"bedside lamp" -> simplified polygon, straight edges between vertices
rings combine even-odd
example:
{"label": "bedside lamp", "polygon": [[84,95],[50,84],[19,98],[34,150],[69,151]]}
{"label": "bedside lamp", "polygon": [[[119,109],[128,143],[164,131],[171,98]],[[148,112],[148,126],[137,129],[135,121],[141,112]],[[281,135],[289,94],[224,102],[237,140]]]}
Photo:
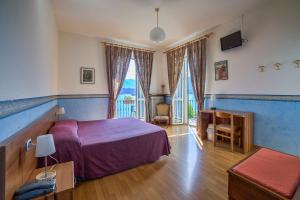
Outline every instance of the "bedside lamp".
{"label": "bedside lamp", "polygon": [[62,115],[65,114],[65,108],[63,107],[59,107],[58,111],[58,115]]}
{"label": "bedside lamp", "polygon": [[57,114],[59,119],[61,119],[61,116],[65,114],[65,108],[63,107],[59,107]]}
{"label": "bedside lamp", "polygon": [[52,134],[45,134],[47,135],[42,135],[37,137],[37,139],[35,157],[44,157],[45,165],[45,171],[40,173],[36,177],[37,180],[42,180],[51,179],[55,178],[56,174],[55,170],[47,171],[47,157],[56,152],[56,151]]}

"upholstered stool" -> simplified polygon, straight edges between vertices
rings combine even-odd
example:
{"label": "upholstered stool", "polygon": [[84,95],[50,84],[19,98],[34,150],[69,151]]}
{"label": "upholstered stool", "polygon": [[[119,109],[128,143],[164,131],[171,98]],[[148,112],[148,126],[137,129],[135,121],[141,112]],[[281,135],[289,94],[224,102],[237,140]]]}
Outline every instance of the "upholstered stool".
{"label": "upholstered stool", "polygon": [[295,156],[290,155],[264,148],[262,148],[252,155],[229,170],[229,185],[228,192],[230,199],[243,200],[260,199],[264,200],[279,199],[300,199],[300,158]]}

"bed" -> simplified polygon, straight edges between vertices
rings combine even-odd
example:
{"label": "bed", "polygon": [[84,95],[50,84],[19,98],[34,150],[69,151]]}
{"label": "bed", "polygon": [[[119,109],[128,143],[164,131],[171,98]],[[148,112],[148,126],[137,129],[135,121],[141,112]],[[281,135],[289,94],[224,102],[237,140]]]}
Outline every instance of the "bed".
{"label": "bed", "polygon": [[228,170],[229,175],[228,194],[230,200],[250,200],[254,199],[267,200],[286,200],[291,199],[296,200],[300,200],[300,158],[295,156],[290,155],[265,148],[258,149],[259,150]]}
{"label": "bed", "polygon": [[126,118],[124,119],[114,119],[90,121],[82,121],[68,120],[56,122],[49,132],[53,135],[56,148],[56,152],[54,156],[61,162],[74,161],[74,165],[75,177],[83,179],[93,179],[105,176],[136,167],[140,165],[153,162],[159,159],[161,156],[170,154],[170,147],[167,135],[165,130],[157,126],[132,118]]}

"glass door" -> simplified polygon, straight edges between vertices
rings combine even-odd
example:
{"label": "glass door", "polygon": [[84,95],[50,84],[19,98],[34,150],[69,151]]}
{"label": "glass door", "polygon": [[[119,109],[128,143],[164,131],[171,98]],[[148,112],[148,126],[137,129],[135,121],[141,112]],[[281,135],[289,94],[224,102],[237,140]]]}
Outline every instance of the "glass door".
{"label": "glass door", "polygon": [[196,125],[197,108],[197,104],[195,98],[192,86],[191,77],[189,69],[188,61],[187,56],[185,56],[181,73],[180,77],[175,94],[173,100],[173,123],[176,124],[186,124],[194,126]]}
{"label": "glass door", "polygon": [[186,110],[185,106],[186,98],[185,92],[186,94],[186,67],[184,66],[183,65],[182,69],[178,83],[177,88],[174,95],[173,102],[173,124],[182,124],[186,122]]}
{"label": "glass door", "polygon": [[193,92],[191,77],[189,67],[187,67],[188,74],[187,75],[188,88],[187,89],[188,92],[187,97],[188,98],[187,103],[187,111],[188,125],[195,126],[196,126],[197,120],[197,103],[194,94],[194,90]]}

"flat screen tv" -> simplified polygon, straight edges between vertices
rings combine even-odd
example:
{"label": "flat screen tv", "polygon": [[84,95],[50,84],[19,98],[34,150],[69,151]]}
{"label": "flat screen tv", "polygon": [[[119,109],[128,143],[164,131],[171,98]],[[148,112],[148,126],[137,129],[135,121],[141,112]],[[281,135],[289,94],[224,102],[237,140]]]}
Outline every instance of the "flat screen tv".
{"label": "flat screen tv", "polygon": [[242,42],[241,31],[237,31],[237,32],[231,34],[220,39],[221,45],[221,50],[223,51],[234,48],[240,46],[242,46]]}

